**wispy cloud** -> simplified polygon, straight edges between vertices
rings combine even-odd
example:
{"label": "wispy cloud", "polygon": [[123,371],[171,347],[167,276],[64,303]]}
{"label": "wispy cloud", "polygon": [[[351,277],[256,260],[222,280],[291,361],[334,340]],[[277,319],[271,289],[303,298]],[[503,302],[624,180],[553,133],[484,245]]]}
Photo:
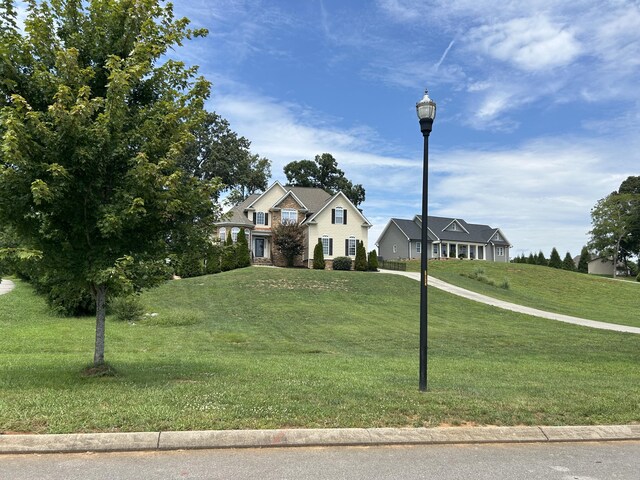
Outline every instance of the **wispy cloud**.
{"label": "wispy cloud", "polygon": [[567,25],[557,24],[549,20],[546,16],[541,15],[533,17],[513,19],[503,23],[481,26],[470,30],[467,36],[469,47],[485,55],[501,61],[511,63],[518,68],[527,71],[534,71],[547,70],[570,64],[579,56],[582,50],[581,45]]}

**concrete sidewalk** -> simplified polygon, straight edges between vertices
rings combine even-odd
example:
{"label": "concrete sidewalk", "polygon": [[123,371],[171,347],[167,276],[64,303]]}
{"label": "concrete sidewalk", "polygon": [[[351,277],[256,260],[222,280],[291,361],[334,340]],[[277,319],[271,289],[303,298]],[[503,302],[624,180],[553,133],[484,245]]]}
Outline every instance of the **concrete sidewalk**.
{"label": "concrete sidewalk", "polygon": [[56,435],[0,435],[0,454],[140,451],[158,451],[192,449],[291,447],[405,445],[508,443],[585,442],[590,441],[640,441],[640,425],[624,425],[620,426],[557,426],[535,427],[449,427],[427,428],[379,428],[249,430],[116,433],[64,434]]}
{"label": "concrete sidewalk", "polygon": [[15,283],[10,280],[6,279],[2,279],[0,283],[0,295],[5,294],[11,291],[15,288]]}
{"label": "concrete sidewalk", "polygon": [[[506,310],[552,320],[599,329],[608,330],[627,333],[640,334],[640,328],[584,319],[561,314],[554,313],[515,304],[493,298],[461,288],[430,276],[428,276],[427,281],[428,285],[458,296]],[[420,281],[420,272],[405,272],[386,270],[380,270],[384,273],[401,275],[415,280]]]}

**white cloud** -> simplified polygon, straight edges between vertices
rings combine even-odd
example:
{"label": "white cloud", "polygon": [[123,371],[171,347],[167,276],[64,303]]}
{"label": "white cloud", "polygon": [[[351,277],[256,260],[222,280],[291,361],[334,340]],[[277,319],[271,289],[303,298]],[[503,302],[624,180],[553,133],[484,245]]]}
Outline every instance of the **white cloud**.
{"label": "white cloud", "polygon": [[501,23],[490,25],[484,25],[470,30],[467,41],[470,47],[501,61],[512,63],[518,68],[527,71],[535,71],[546,70],[570,64],[580,55],[582,48],[574,34],[567,26],[551,22],[545,15],[526,18],[517,18]]}
{"label": "white cloud", "polygon": [[590,210],[597,201],[615,189],[631,173],[625,164],[624,151],[632,145],[637,146],[639,142],[631,138],[617,139],[621,142],[617,148],[611,144],[611,139],[601,140],[547,138],[532,141],[514,149],[462,150],[433,155],[431,171],[434,177],[431,190],[432,214],[459,217],[474,223],[486,223],[502,229],[516,249],[535,250],[542,249],[547,255],[554,246],[563,251],[569,250],[575,255],[586,242],[586,235],[590,228]]}
{"label": "white cloud", "polygon": [[[518,252],[543,249],[546,256],[553,247],[576,254],[587,241],[586,235],[590,228],[590,210],[597,201],[615,189],[626,177],[635,173],[629,169],[627,152],[640,150],[640,143],[632,132],[623,132],[623,136],[603,139],[550,137],[529,141],[513,148],[464,148],[448,151],[432,150],[430,157],[430,214],[459,217],[474,223],[484,223],[501,228]],[[390,217],[411,218],[421,210],[422,153],[417,151],[414,158],[380,155],[369,137],[361,138],[358,127],[345,130],[324,121],[324,112],[313,112],[312,118],[318,122],[310,122],[308,107],[281,103],[272,98],[235,92],[220,96],[216,101],[216,110],[231,121],[231,127],[251,139],[254,152],[272,159],[274,179],[285,180],[281,168],[288,162],[305,158],[313,159],[316,154],[331,152],[350,180],[364,185],[368,197],[363,206],[366,216],[375,224],[370,233],[368,249],[372,247]]]}

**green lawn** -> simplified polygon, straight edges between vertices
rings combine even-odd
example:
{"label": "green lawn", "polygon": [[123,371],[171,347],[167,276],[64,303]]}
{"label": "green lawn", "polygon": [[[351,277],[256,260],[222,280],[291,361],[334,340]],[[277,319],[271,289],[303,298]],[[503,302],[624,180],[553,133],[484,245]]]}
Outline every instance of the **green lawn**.
{"label": "green lawn", "polygon": [[401,277],[372,273],[250,268],[212,276],[174,281],[143,295],[148,311],[159,314],[134,325],[108,319],[106,357],[118,375],[91,379],[79,374],[92,358],[94,327],[93,318],[68,319],[51,316],[40,298],[25,284],[18,281],[16,290],[0,298],[0,431],[48,433],[72,432],[311,427],[435,426],[445,424],[509,425],[623,424],[640,422],[640,336],[589,329],[498,310],[430,289],[429,393],[418,393],[418,333],[419,289],[416,281]]}
{"label": "green lawn", "polygon": [[[430,261],[428,267],[430,275],[456,285],[493,297],[519,304],[544,310],[594,320],[631,326],[640,327],[640,316],[638,312],[640,305],[640,283],[623,281],[534,265],[457,260]],[[482,270],[486,276],[500,284],[506,278],[509,283],[509,289],[497,288],[464,276],[478,270]]]}

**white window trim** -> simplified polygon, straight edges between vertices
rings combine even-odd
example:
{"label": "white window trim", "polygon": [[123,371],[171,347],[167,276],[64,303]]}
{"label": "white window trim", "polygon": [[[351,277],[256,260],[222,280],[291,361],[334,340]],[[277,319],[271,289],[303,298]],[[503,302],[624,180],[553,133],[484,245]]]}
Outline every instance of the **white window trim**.
{"label": "white window trim", "polygon": [[219,230],[219,238],[224,242],[226,239],[226,233],[227,235],[226,229],[225,227],[221,227]]}
{"label": "white window trim", "polygon": [[392,248],[392,250],[394,254],[397,253],[397,244],[394,244]]}
{"label": "white window trim", "polygon": [[416,242],[416,253],[421,254],[422,250],[422,243],[420,242]]}
{"label": "white window trim", "polygon": [[330,237],[327,235],[323,235],[322,237],[323,255],[330,255]]}
{"label": "white window trim", "polygon": [[259,225],[265,225],[265,213],[263,212],[257,212],[256,215],[256,224]]}
{"label": "white window trim", "polygon": [[335,210],[335,224],[344,224],[344,209],[341,207],[336,207]]}
{"label": "white window trim", "polygon": [[[281,223],[297,223],[297,214],[298,214],[297,210],[293,209],[282,209],[281,212]],[[285,219],[285,214],[287,214],[287,217],[292,216],[296,218],[293,220],[290,218]]]}
{"label": "white window trim", "polygon": [[355,237],[356,236],[350,236],[348,239],[349,252],[348,253],[349,256],[355,256],[357,251],[357,241]]}
{"label": "white window trim", "polygon": [[231,230],[231,234],[233,243],[235,243],[237,242],[237,238],[240,231],[240,228],[238,227],[233,227]]}
{"label": "white window trim", "polygon": [[504,247],[496,247],[496,256],[500,256],[500,257],[504,256]]}

